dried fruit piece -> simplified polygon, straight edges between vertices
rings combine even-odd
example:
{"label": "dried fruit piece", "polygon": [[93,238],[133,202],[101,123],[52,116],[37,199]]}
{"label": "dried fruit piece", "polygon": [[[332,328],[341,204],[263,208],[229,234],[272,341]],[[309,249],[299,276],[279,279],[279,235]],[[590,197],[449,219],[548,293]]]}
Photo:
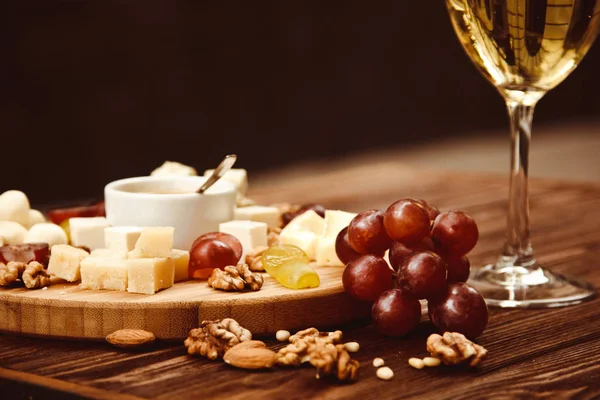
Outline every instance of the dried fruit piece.
{"label": "dried fruit piece", "polygon": [[45,287],[50,284],[50,277],[47,273],[43,265],[35,261],[31,261],[27,266],[23,272],[21,280],[28,289],[37,289]]}
{"label": "dried fruit piece", "polygon": [[137,329],[121,329],[110,334],[106,337],[106,341],[114,346],[123,348],[127,348],[138,347],[150,344],[154,342],[156,338],[153,333],[148,331]]}
{"label": "dried fruit piece", "polygon": [[7,245],[0,247],[0,262],[7,263],[11,261],[21,262],[27,264],[32,261],[38,262],[44,265],[47,265],[50,253],[48,243],[28,243],[26,244]]}

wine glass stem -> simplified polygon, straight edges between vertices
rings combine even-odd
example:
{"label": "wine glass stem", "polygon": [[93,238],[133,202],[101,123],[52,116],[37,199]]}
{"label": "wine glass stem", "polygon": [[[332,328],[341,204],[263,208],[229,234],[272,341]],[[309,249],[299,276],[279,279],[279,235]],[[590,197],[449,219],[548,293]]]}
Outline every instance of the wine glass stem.
{"label": "wine glass stem", "polygon": [[506,103],[510,120],[511,134],[511,170],[509,195],[507,237],[502,256],[505,263],[526,268],[534,265],[535,261],[530,240],[529,211],[528,183],[529,157],[529,152],[531,137],[532,120],[535,106],[535,102],[525,102],[521,100],[513,100],[508,97]]}

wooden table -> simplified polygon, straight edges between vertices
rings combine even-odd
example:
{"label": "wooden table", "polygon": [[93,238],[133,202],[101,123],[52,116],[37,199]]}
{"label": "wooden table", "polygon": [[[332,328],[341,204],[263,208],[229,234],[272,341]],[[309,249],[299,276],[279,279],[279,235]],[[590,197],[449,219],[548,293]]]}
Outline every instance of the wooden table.
{"label": "wooden table", "polygon": [[[362,347],[355,357],[361,362],[359,382],[352,384],[342,384],[326,379],[316,380],[313,368],[289,369],[264,372],[249,372],[231,368],[222,363],[187,356],[181,343],[160,343],[149,352],[121,351],[103,343],[81,342],[65,342],[0,335],[0,393],[2,398],[49,398],[76,398],[80,397],[120,399],[149,398],[307,399],[360,398],[364,399],[411,398],[460,399],[485,398],[570,398],[587,399],[600,397],[600,299],[576,306],[550,310],[492,310],[489,325],[479,342],[489,350],[489,355],[482,367],[476,370],[441,368],[415,370],[408,366],[407,359],[412,356],[425,357],[425,338],[433,329],[427,321],[407,338],[383,338],[364,322],[343,328],[346,340],[357,340]],[[473,266],[494,260],[504,237],[507,184],[505,177],[415,171],[393,162],[354,167],[330,164],[272,178],[267,177],[253,185],[252,197],[262,202],[291,200],[295,202],[316,201],[331,207],[358,211],[367,208],[382,208],[401,197],[423,197],[443,209],[460,208],[470,212],[480,224],[481,238],[471,257]],[[539,260],[555,271],[570,274],[600,285],[600,185],[533,180],[531,184],[532,233]],[[392,381],[377,380],[371,363],[376,356],[383,357],[396,374]],[[273,338],[265,338],[273,349],[281,347]]]}

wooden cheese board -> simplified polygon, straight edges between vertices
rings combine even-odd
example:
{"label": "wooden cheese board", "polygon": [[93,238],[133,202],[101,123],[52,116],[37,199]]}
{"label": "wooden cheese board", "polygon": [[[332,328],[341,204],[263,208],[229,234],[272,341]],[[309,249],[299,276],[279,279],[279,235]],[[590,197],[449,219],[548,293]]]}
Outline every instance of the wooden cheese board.
{"label": "wooden cheese board", "polygon": [[31,336],[39,336],[70,340],[75,339],[100,340],[115,330],[126,328],[147,330],[153,332],[157,338],[165,340],[180,340],[186,337],[189,331],[203,321],[230,317],[236,319],[240,324],[256,334],[273,333],[280,329],[295,330],[310,326],[327,327],[341,324],[370,315],[370,305],[354,300],[344,293],[341,277],[343,267],[316,267],[321,279],[321,284],[318,288],[295,290],[285,288],[268,275],[264,273],[265,282],[261,290],[254,292],[225,292],[211,289],[205,281],[189,281],[179,283],[154,295],[144,295],[125,292],[81,290],[78,284],[58,280],[44,290],[29,290],[23,287],[0,288],[0,331]]}

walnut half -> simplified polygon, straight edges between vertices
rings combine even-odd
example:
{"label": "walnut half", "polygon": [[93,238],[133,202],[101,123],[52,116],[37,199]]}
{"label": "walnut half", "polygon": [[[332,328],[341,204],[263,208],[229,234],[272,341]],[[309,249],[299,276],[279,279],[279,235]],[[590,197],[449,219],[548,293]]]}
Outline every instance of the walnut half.
{"label": "walnut half", "polygon": [[487,354],[487,350],[483,347],[472,342],[463,335],[456,332],[445,332],[442,336],[435,334],[430,335],[427,341],[427,351],[429,351],[432,357],[438,357],[445,365],[455,365],[468,362],[469,366],[473,367],[479,364]]}
{"label": "walnut half", "polygon": [[251,332],[241,326],[234,320],[230,318],[214,321],[203,321],[199,328],[193,329],[189,332],[188,337],[184,342],[189,355],[197,354],[208,358],[212,360],[223,357],[224,353],[232,347],[244,341],[252,340],[252,336]]}
{"label": "walnut half", "polygon": [[262,275],[252,272],[249,268],[247,264],[239,264],[236,266],[227,266],[222,270],[216,268],[208,279],[208,285],[216,289],[219,289],[227,291],[241,291],[247,288],[256,291],[260,289],[264,282]]}
{"label": "walnut half", "polygon": [[37,262],[33,261],[27,265],[22,275],[22,280],[25,286],[29,289],[39,289],[48,286],[50,283],[50,277],[45,270],[43,265]]}
{"label": "walnut half", "polygon": [[8,286],[19,279],[21,279],[22,275],[26,268],[26,264],[19,262],[10,261],[8,264],[0,263],[0,286]]}

